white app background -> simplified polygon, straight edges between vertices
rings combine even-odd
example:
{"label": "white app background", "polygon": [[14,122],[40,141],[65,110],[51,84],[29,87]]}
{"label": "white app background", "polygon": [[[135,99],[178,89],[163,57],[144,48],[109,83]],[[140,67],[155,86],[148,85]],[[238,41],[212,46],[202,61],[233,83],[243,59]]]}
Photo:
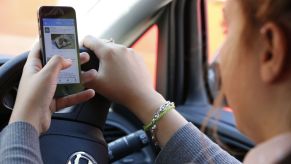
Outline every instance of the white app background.
{"label": "white app background", "polygon": [[72,61],[72,65],[68,68],[64,70],[61,71],[58,77],[58,84],[69,84],[80,83],[79,71],[78,60],[78,55],[76,49],[77,44],[76,40],[75,27],[73,26],[44,26],[44,40],[45,42],[46,60],[48,63],[49,59],[55,55],[59,55],[65,58],[66,59],[71,59]]}

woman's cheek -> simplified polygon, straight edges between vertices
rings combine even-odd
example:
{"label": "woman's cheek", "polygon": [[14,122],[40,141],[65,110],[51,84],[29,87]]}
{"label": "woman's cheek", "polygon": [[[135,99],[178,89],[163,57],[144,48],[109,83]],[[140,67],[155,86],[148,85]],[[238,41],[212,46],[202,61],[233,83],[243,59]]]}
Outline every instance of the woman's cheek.
{"label": "woman's cheek", "polygon": [[237,99],[235,93],[237,93],[237,89],[238,89],[236,85],[236,81],[238,74],[236,58],[237,53],[235,51],[235,46],[233,42],[233,39],[229,38],[227,38],[222,48],[221,52],[220,67],[221,75],[222,91],[225,95],[227,99],[227,100],[230,104],[227,105],[232,105],[232,103],[231,103],[233,99]]}
{"label": "woman's cheek", "polygon": [[222,86],[226,86],[226,85],[228,82],[229,77],[228,76],[230,73],[230,67],[229,69],[231,62],[230,64],[231,54],[229,52],[229,45],[227,41],[228,40],[226,40],[222,47],[221,51],[221,55],[219,60],[219,64],[221,73],[221,76]]}

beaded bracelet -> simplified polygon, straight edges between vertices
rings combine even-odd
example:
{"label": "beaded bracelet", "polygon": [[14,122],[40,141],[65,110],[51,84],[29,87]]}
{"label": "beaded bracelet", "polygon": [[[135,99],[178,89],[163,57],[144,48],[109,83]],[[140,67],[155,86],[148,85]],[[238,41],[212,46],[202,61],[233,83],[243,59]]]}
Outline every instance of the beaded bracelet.
{"label": "beaded bracelet", "polygon": [[155,145],[157,146],[158,144],[155,133],[156,133],[156,129],[157,127],[156,125],[159,120],[167,113],[173,109],[175,108],[175,104],[172,102],[167,101],[167,102],[160,107],[157,111],[157,113],[156,111],[152,120],[148,125],[144,126],[144,130],[147,131],[149,131],[150,129],[152,136],[152,140],[153,140]]}

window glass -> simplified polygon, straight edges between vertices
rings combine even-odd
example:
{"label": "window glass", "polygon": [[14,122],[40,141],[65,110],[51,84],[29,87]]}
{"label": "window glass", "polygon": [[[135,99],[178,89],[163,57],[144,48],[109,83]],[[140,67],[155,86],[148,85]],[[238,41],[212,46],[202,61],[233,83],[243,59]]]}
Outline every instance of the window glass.
{"label": "window glass", "polygon": [[150,29],[146,30],[148,31],[142,35],[135,43],[132,47],[136,52],[142,56],[147,66],[150,71],[152,78],[154,87],[155,85],[156,87],[156,78],[157,60],[158,41],[158,27],[157,25],[153,25]]}
{"label": "window glass", "polygon": [[208,32],[208,58],[209,62],[211,62],[217,54],[224,40],[226,31],[226,27],[224,21],[223,10],[224,0],[206,0],[207,12],[207,22],[208,28],[207,26]]}
{"label": "window glass", "polygon": [[124,0],[120,1],[114,0],[88,0],[84,1],[78,0],[0,0],[0,20],[1,24],[0,29],[0,55],[17,55],[30,49],[33,42],[38,38],[37,11],[40,6],[45,5],[51,5],[72,6],[76,10],[77,18],[79,40],[85,36],[89,34],[93,35],[97,37],[102,35],[113,23],[119,19],[125,14],[131,12],[131,8],[137,3],[143,0]]}
{"label": "window glass", "polygon": [[[227,30],[226,22],[225,22],[223,10],[224,6],[224,1],[226,0],[206,0],[207,12],[207,20],[208,40],[208,62],[211,63],[215,58],[218,54],[221,47],[224,41]],[[228,112],[232,112],[231,108],[227,106],[226,105],[223,109]]]}
{"label": "window glass", "polygon": [[35,0],[24,1],[22,0],[0,0],[0,20],[1,24],[0,29],[0,54],[11,55],[16,55],[28,50],[31,46],[35,39],[38,38],[37,15],[37,11],[40,5],[56,5],[56,0],[41,0],[43,1]]}

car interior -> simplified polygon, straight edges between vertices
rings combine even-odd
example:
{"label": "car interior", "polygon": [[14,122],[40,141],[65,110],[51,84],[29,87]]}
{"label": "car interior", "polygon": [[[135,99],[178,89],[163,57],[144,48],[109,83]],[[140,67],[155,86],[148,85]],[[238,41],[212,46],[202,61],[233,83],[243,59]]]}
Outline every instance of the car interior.
{"label": "car interior", "polygon": [[[175,102],[177,111],[181,113],[187,120],[200,128],[205,126],[205,134],[219,144],[223,144],[223,148],[241,161],[249,150],[255,145],[237,130],[232,112],[224,109],[215,110],[212,114],[215,88],[215,72],[208,58],[209,44],[208,40],[210,36],[208,32],[206,0],[137,0],[127,13],[123,14],[120,19],[116,20],[105,32],[97,37],[102,38],[114,38],[115,42],[133,48],[145,34],[154,27],[157,31],[157,45],[155,60],[154,84],[157,91],[163,95],[167,100]],[[153,163],[160,150],[150,140],[150,135],[142,131],[144,125],[122,105],[110,101],[97,94],[93,99],[87,102],[67,108],[53,114],[51,126],[47,133],[40,135],[41,152],[44,163],[67,163],[70,156],[76,152],[85,152],[89,154],[99,163]],[[18,84],[28,52],[22,52],[19,56],[11,57],[4,54],[0,58],[0,130],[6,126],[10,117],[16,97]],[[90,61],[82,66],[82,70],[98,69],[98,60],[93,52],[81,47],[80,52],[87,51],[90,55]],[[129,145],[122,143],[120,139],[127,136]]]}

